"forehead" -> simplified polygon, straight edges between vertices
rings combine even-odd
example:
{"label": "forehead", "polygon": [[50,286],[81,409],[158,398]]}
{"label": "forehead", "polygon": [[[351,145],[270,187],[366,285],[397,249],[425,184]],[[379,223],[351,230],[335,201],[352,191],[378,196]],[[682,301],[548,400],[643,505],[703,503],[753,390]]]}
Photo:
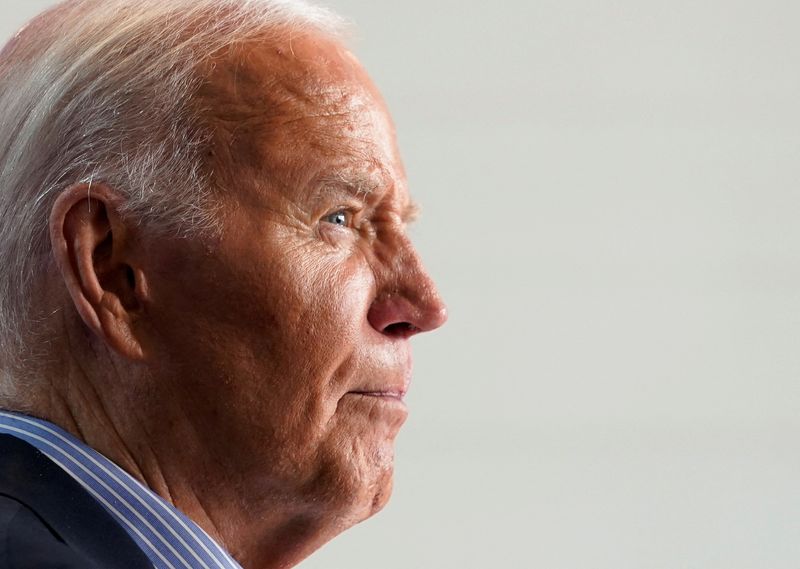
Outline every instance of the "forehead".
{"label": "forehead", "polygon": [[213,127],[219,156],[240,173],[243,169],[268,179],[297,187],[313,176],[327,178],[348,175],[376,179],[376,183],[404,184],[405,178],[396,145],[394,128],[382,98],[364,70],[352,54],[336,41],[321,35],[307,34],[278,42],[266,40],[254,42],[228,49],[211,64],[199,98]]}

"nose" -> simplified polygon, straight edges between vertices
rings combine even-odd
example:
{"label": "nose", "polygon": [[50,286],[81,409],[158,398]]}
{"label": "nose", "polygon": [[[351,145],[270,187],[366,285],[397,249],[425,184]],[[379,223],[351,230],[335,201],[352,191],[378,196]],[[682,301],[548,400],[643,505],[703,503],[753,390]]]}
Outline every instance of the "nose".
{"label": "nose", "polygon": [[447,321],[447,309],[433,281],[422,265],[418,254],[409,242],[401,254],[397,255],[389,265],[384,276],[384,282],[369,309],[367,319],[373,328],[385,335],[400,338],[408,338],[418,333],[435,330]]}

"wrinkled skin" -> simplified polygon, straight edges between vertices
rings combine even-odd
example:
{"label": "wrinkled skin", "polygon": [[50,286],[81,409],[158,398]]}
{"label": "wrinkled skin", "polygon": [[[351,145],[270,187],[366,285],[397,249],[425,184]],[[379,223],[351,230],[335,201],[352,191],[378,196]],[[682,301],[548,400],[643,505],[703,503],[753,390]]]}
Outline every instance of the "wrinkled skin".
{"label": "wrinkled skin", "polygon": [[[315,510],[324,504],[348,526],[372,514],[384,504],[390,492],[394,438],[407,413],[399,398],[410,380],[409,334],[441,325],[445,310],[407,237],[405,223],[413,211],[390,120],[378,93],[352,57],[331,41],[307,39],[293,42],[292,51],[255,47],[245,55],[243,65],[221,65],[205,95],[209,100],[230,102],[216,106],[211,117],[219,127],[220,154],[235,165],[227,175],[228,194],[223,197],[225,233],[209,254],[200,243],[188,251],[183,244],[173,250],[154,249],[158,265],[171,268],[162,280],[150,279],[150,286],[159,291],[164,309],[154,321],[155,340],[148,351],[158,353],[167,377],[195,378],[177,385],[169,397],[184,402],[186,416],[201,430],[205,447],[247,486],[250,504],[267,503],[276,494]],[[354,392],[393,392],[396,396],[365,396]]]}
{"label": "wrinkled skin", "polygon": [[[411,369],[410,336],[443,325],[446,311],[405,230],[414,212],[396,145],[393,126],[379,94],[355,59],[341,45],[318,35],[304,35],[283,46],[258,41],[224,54],[209,69],[209,80],[198,100],[216,134],[214,151],[222,232],[213,238],[191,240],[156,237],[116,216],[113,189],[95,188],[96,207],[87,207],[84,188],[62,198],[52,217],[53,237],[62,273],[84,323],[113,350],[110,367],[118,371],[116,377],[89,364],[81,405],[75,405],[73,392],[64,396],[74,431],[167,497],[226,545],[246,568],[289,567],[343,530],[377,512],[391,492],[394,439],[407,414],[402,398],[409,385]],[[108,243],[107,234],[114,235],[113,250],[105,256],[81,252],[81,243]],[[86,291],[87,275],[70,276],[72,268],[96,273],[101,291]],[[89,416],[78,407],[108,410],[108,417]]]}

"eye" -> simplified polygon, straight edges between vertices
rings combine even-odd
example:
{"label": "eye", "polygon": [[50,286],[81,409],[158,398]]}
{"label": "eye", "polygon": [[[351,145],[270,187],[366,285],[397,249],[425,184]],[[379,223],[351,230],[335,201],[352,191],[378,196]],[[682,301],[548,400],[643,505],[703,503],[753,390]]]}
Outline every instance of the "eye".
{"label": "eye", "polygon": [[347,210],[338,210],[327,215],[322,218],[322,221],[335,225],[345,227],[351,227],[353,223],[353,213]]}

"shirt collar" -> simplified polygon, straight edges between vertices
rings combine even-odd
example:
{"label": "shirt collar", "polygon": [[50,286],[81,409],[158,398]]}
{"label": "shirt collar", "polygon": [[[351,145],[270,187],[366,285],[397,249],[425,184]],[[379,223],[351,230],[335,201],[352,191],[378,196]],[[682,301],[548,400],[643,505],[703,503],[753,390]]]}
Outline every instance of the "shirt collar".
{"label": "shirt collar", "polygon": [[74,478],[114,517],[149,558],[156,569],[242,569],[239,564],[199,526],[170,504],[107,458],[61,428],[45,420],[0,410],[0,433],[13,435],[33,445]]}

